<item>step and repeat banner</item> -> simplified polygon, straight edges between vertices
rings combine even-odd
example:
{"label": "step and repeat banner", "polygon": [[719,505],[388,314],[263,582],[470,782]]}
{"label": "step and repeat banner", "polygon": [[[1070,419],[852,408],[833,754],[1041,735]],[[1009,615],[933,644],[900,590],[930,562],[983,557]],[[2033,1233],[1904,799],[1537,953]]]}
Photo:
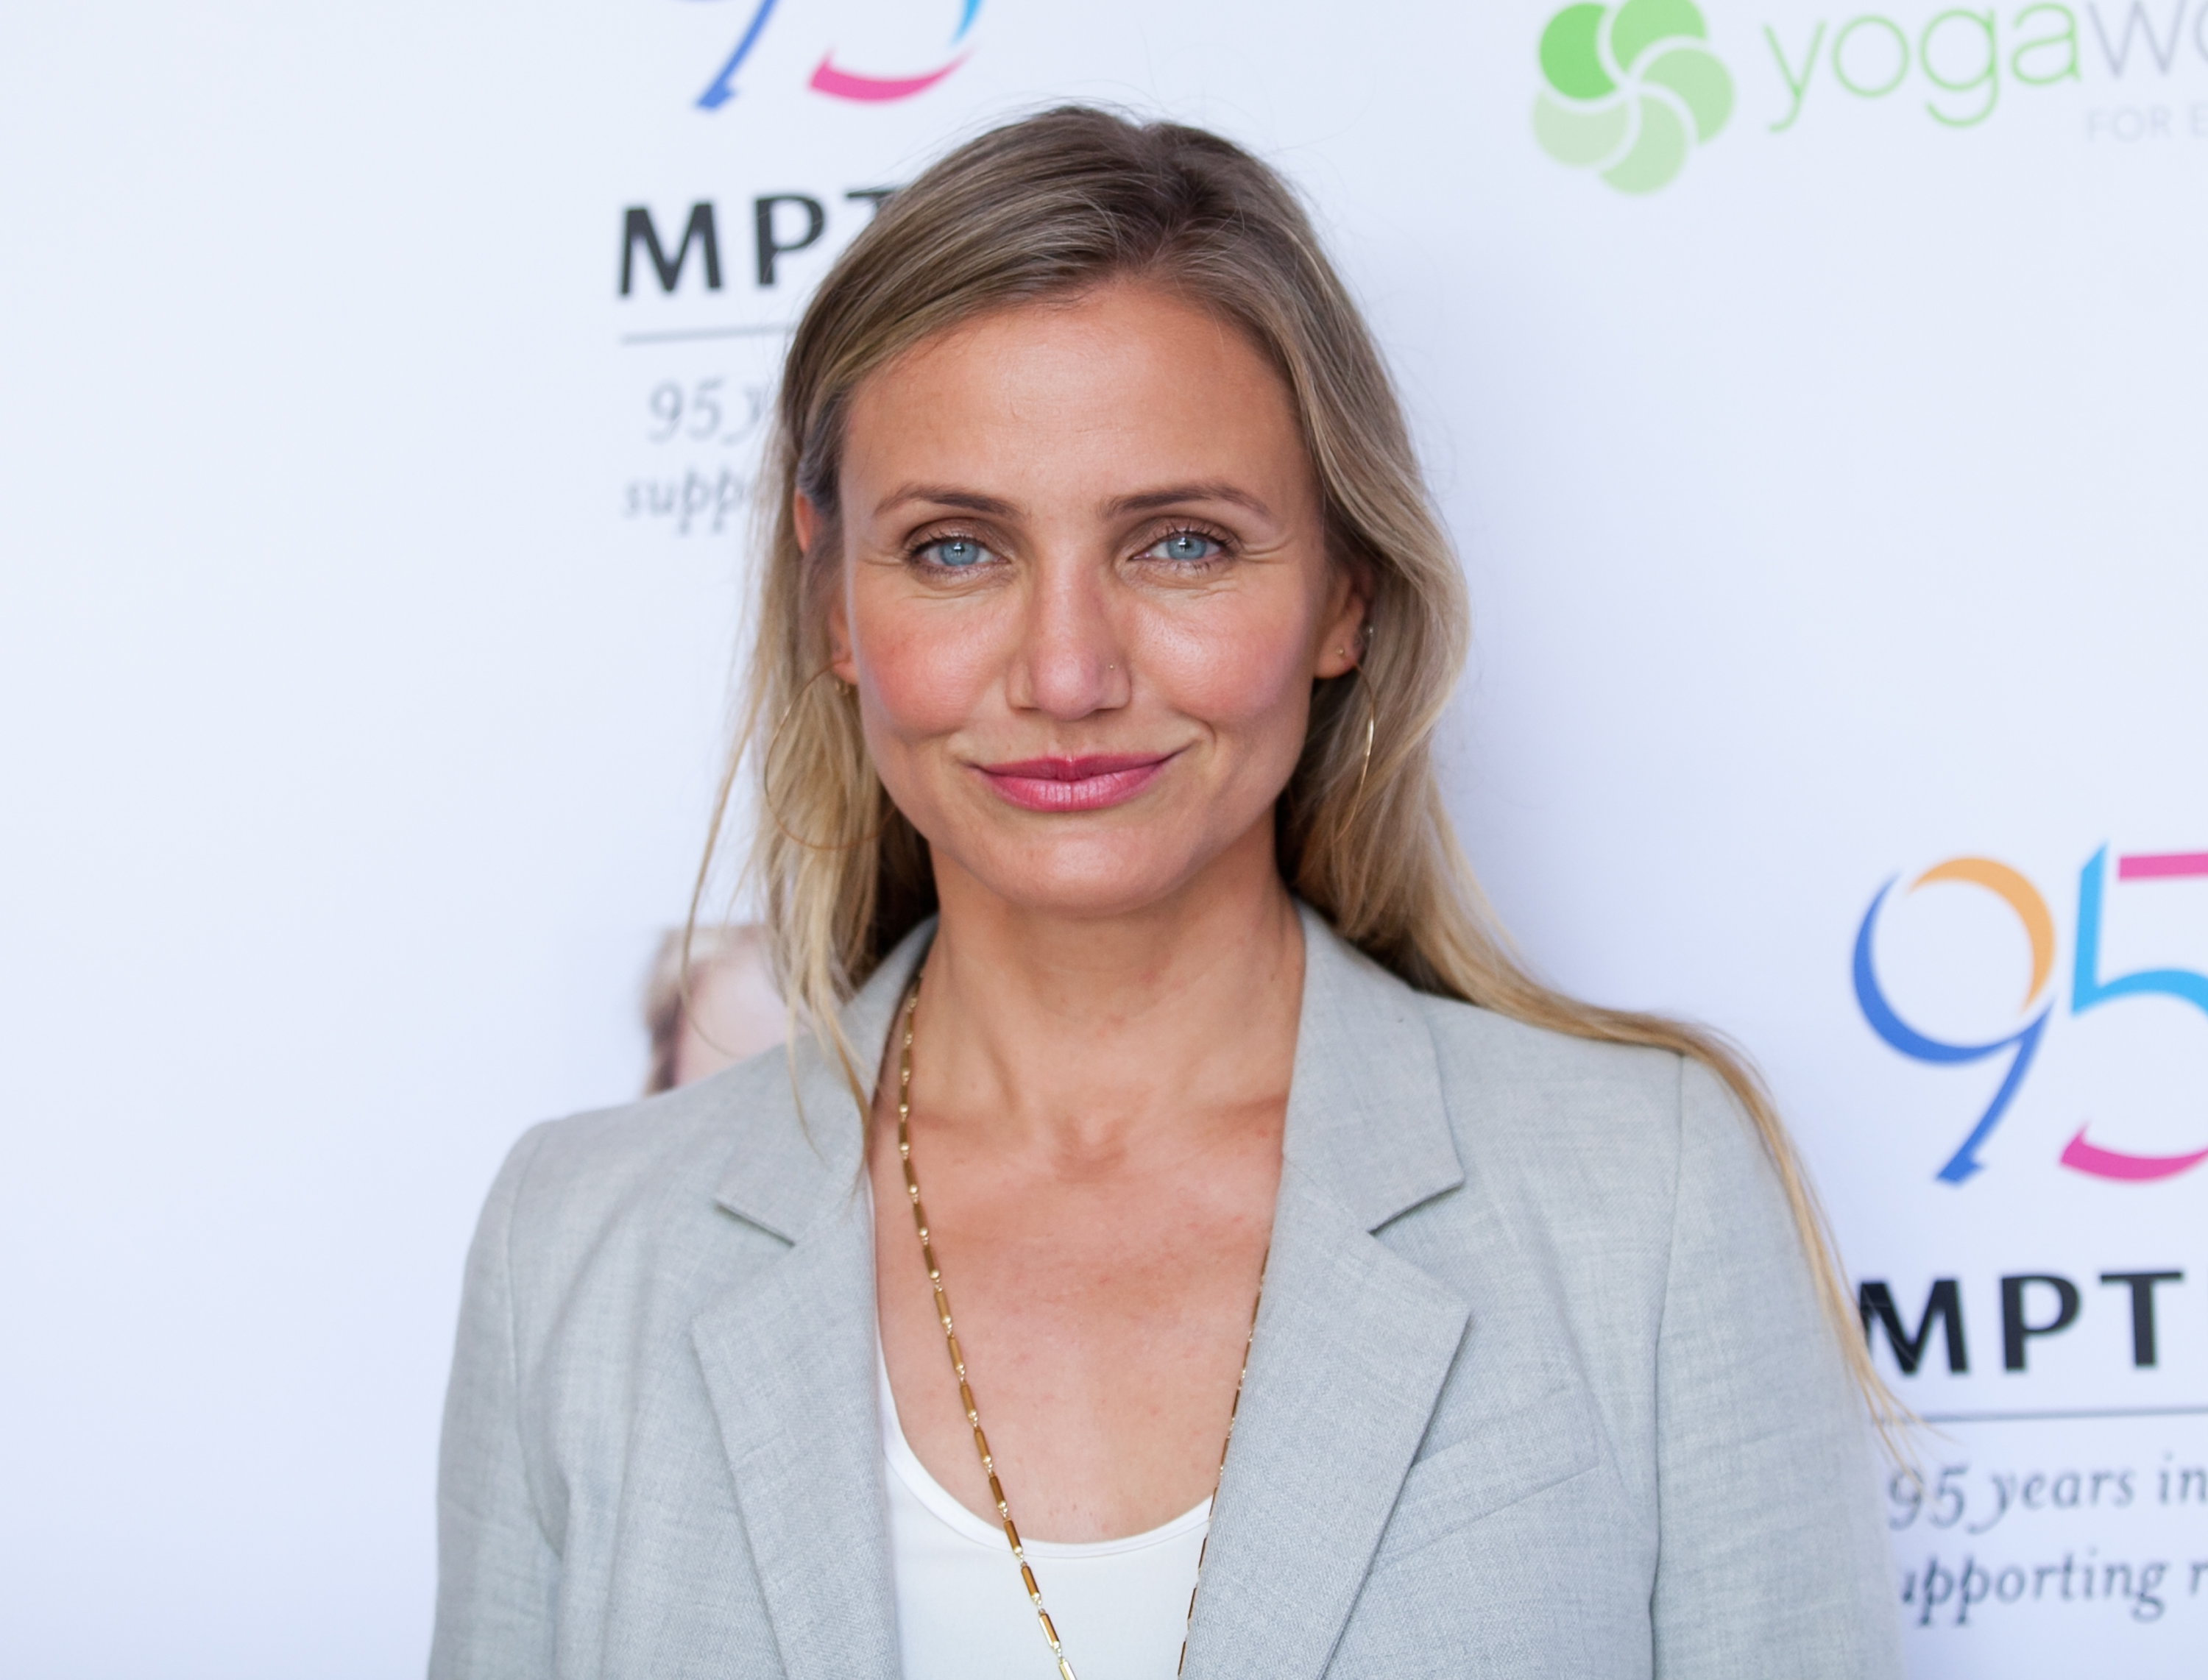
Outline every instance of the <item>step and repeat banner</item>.
{"label": "step and repeat banner", "polygon": [[1337,10],[1192,5],[1150,29],[964,0],[867,13],[731,0],[641,23],[633,93],[667,102],[621,203],[606,203],[607,498],[640,547],[711,543],[736,529],[783,330],[813,277],[933,142],[1046,93],[1120,99],[1213,122],[1277,157],[1314,196],[1405,377],[1485,612],[1452,793],[1475,850],[1534,959],[1605,1000],[1676,1006],[1738,1032],[1770,1067],[1827,1189],[1877,1359],[1929,1428],[1884,1488],[1912,1673],[1929,1676],[2187,1673],[2208,1643],[2208,769],[2197,740],[2208,633],[2199,277],[2208,247],[2208,8],[2187,1],[1859,10],[1725,0]]}
{"label": "step and repeat banner", "polygon": [[[303,1252],[313,1290],[233,1310],[195,1286],[165,1309],[196,1449],[146,1448],[135,1484],[166,1490],[120,1555],[193,1637],[87,1626],[63,1578],[103,1552],[74,1472],[134,1437],[111,1407],[9,1402],[55,1448],[10,1539],[39,1676],[299,1673],[286,1617],[194,1554],[205,1525],[309,1626],[358,1628],[315,1672],[411,1667],[426,1635],[431,1453],[461,1251],[495,1160],[528,1119],[629,1094],[646,1076],[639,989],[655,939],[681,915],[724,723],[762,433],[788,329],[836,253],[931,156],[999,117],[1070,98],[1213,125],[1275,159],[1304,189],[1392,358],[1473,588],[1477,649],[1443,743],[1451,804],[1500,913],[1538,969],[1600,1001],[1684,1012],[1732,1032],[1766,1067],[1823,1186],[1878,1364],[1924,1421],[1914,1467],[1881,1474],[1911,1672],[1921,1677],[2197,1674],[2208,1640],[2208,0],[1844,0],[1319,3],[1317,0],[637,0],[533,9],[399,4],[367,25],[232,6],[105,105],[105,42],[54,34],[67,99],[20,74],[17,104],[77,143],[39,153],[53,184],[19,263],[46,315],[7,330],[39,398],[8,505],[66,627],[25,652],[48,686],[92,660],[99,705],[24,705],[57,807],[128,820],[143,796],[86,772],[213,685],[228,695],[159,797],[236,837],[145,891],[116,853],[51,843],[17,1016],[78,1046],[15,1093],[81,1119],[31,1148],[62,1196],[25,1197],[26,1243],[100,1245],[106,1299],[222,1242],[230,1285]],[[229,1211],[186,1230],[152,1179],[121,1213],[94,1192],[104,1173],[187,1135],[228,1163],[194,1181]],[[75,975],[165,1046],[100,1083],[54,975]],[[163,315],[132,304],[114,193],[141,192]],[[64,1307],[17,1308],[27,1345],[109,1359]],[[250,1020],[253,1054],[195,1059]],[[131,453],[75,479],[66,450]],[[159,998],[112,977],[134,962],[159,973]],[[342,1390],[342,1447],[310,1419]]]}

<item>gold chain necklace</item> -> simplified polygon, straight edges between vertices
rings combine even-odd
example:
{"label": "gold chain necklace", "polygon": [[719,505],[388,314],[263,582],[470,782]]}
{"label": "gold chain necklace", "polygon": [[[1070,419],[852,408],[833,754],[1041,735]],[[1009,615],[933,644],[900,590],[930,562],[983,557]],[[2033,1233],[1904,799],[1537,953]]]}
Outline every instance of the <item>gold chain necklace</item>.
{"label": "gold chain necklace", "polygon": [[[1023,1550],[980,1420],[931,1238],[911,1156],[909,1132],[909,1093],[915,1018],[921,983],[916,975],[903,1007],[899,1063],[897,1143],[904,1182],[942,1329],[975,1448],[1013,1557],[1062,1680],[1077,1680]],[[1222,1449],[1212,1498],[1214,1512],[1247,1367],[1263,1288],[1263,1266],[1259,1285]],[[1192,1619],[1209,1536],[1208,1530],[1198,1557],[1176,1675],[1185,1665],[1187,1645],[1186,1623]]]}

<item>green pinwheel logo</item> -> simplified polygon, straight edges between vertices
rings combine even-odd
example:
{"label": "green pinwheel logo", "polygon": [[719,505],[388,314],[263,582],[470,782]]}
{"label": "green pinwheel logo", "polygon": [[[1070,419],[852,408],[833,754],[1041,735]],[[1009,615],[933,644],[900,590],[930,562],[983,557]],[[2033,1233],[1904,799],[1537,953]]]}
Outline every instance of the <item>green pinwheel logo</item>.
{"label": "green pinwheel logo", "polygon": [[1533,122],[1537,140],[1550,156],[1574,167],[1593,168],[1613,187],[1631,193],[1651,193],[1679,173],[1693,145],[1716,136],[1731,113],[1735,94],[1730,73],[1707,46],[1705,21],[1691,0],[1628,0],[1615,7],[1582,2],[1558,10],[1543,31],[1539,54],[1546,85],[1536,101]]}

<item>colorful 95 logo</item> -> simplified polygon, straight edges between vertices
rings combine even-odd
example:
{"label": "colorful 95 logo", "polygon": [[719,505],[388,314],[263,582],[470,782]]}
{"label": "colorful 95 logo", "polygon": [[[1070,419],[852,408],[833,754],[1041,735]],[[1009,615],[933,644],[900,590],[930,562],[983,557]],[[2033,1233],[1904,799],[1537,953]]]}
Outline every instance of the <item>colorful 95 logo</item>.
{"label": "colorful 95 logo", "polygon": [[[1940,882],[1970,885],[1995,896],[2017,918],[2026,938],[2031,969],[2014,1031],[1987,1041],[1963,1044],[1933,1038],[1901,1018],[1881,981],[1875,954],[1875,928],[1899,881],[1887,880],[1869,903],[1855,939],[1852,967],[1855,993],[1863,1014],[1877,1035],[1899,1053],[1924,1063],[1954,1065],[2008,1056],[2007,1071],[1990,1102],[1936,1176],[1958,1185],[1984,1168],[1978,1154],[2023,1088],[2044,1036],[2055,1016],[2056,933],[2047,902],[2029,879],[2006,864],[1984,857],[1958,857],[1935,865],[1901,889],[1905,895]],[[2070,968],[2069,1017],[2143,998],[2174,999],[2208,1015],[2208,975],[2187,969],[2153,968],[2109,977],[2102,974],[2103,932],[2109,891],[2108,849],[2104,846],[2086,861],[2079,876],[2075,946]],[[2134,1155],[2093,1143],[2082,1123],[2059,1155],[2063,1167],[2103,1179],[2138,1182],[2170,1178],[2208,1161],[2208,1148],[2175,1155]],[[2118,889],[2208,876],[2208,852],[2127,854],[2116,858],[2115,874]]]}
{"label": "colorful 95 logo", "polygon": [[[981,8],[981,0],[955,0],[957,17],[939,62],[904,74],[884,75],[853,70],[838,63],[834,48],[824,55],[807,84],[813,91],[837,99],[870,103],[900,100],[920,93],[951,74],[966,60],[965,45]],[[755,0],[754,7],[713,79],[694,103],[705,111],[716,111],[735,96],[737,74],[757,45],[777,8],[777,0]]]}

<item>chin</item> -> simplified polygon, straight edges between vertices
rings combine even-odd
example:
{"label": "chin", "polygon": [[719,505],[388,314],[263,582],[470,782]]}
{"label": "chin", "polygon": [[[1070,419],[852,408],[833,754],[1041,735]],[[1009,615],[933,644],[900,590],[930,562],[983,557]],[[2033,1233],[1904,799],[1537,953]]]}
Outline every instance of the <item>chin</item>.
{"label": "chin", "polygon": [[1165,836],[1120,831],[981,847],[957,855],[960,866],[984,891],[1016,911],[1085,920],[1137,914],[1173,897],[1199,875],[1217,849],[1169,842]]}

